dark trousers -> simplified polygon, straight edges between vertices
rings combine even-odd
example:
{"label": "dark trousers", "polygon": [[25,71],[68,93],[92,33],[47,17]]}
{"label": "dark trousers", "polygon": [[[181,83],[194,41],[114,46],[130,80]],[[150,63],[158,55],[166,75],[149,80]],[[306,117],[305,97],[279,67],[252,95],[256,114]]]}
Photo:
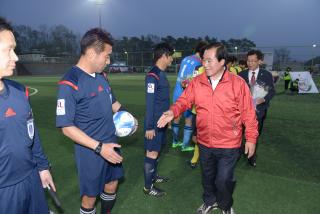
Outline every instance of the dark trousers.
{"label": "dark trousers", "polygon": [[202,174],[202,183],[204,191],[203,194],[203,200],[206,205],[213,205],[216,201],[220,208],[224,210],[228,210],[232,206],[233,202],[232,194],[234,190],[235,184],[234,171],[238,158],[240,154],[240,148],[227,149],[215,148],[209,148],[199,144],[200,157],[200,161]]}
{"label": "dark trousers", "polygon": [[258,127],[259,137],[261,135],[264,121],[266,119],[267,115],[267,110],[263,117],[259,117],[257,118],[258,122]]}
{"label": "dark trousers", "polygon": [[287,90],[289,86],[291,80],[285,80],[285,90]]}
{"label": "dark trousers", "polygon": [[[258,126],[258,130],[259,136],[261,135],[264,123],[264,121],[266,118],[267,114],[267,110],[266,109],[263,115],[264,116],[258,115],[257,116]],[[258,144],[256,144],[256,147],[255,152],[252,157],[249,158],[249,162],[251,163],[252,166],[252,163],[256,163],[257,157],[257,148]]]}

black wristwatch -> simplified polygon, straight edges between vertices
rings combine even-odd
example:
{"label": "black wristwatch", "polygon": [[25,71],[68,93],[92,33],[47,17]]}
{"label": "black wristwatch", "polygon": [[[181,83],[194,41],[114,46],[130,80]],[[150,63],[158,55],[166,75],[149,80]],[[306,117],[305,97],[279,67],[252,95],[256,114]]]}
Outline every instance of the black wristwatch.
{"label": "black wristwatch", "polygon": [[98,146],[94,149],[94,151],[96,154],[100,155],[102,147],[102,142],[99,142]]}

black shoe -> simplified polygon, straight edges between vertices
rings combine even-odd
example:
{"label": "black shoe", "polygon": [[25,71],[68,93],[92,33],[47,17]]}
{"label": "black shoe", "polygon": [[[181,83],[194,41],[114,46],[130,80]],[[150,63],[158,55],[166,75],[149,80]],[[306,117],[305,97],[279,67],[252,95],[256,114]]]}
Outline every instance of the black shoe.
{"label": "black shoe", "polygon": [[257,156],[255,155],[251,156],[253,157],[248,158],[248,162],[250,166],[255,167],[256,167],[256,162]]}
{"label": "black shoe", "polygon": [[157,176],[153,179],[153,183],[164,183],[169,181],[170,179],[170,178],[158,175],[155,175]]}
{"label": "black shoe", "polygon": [[204,203],[197,209],[197,213],[200,214],[207,214],[211,212],[209,211],[216,210],[218,208],[218,204],[216,202],[212,205],[208,206]]}
{"label": "black shoe", "polygon": [[189,165],[191,169],[195,169],[197,166],[197,162],[195,163],[190,162],[192,161],[187,161],[188,167]]}
{"label": "black shoe", "polygon": [[161,197],[166,195],[166,192],[160,189],[153,186],[152,185],[150,189],[146,189],[144,186],[143,191],[146,195],[148,195],[156,197]]}

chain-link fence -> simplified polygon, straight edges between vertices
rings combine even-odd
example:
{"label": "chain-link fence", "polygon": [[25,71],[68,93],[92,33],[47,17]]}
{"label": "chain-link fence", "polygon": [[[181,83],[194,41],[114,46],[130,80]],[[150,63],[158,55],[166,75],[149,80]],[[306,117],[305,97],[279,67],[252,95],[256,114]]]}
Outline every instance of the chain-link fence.
{"label": "chain-link fence", "polygon": [[[319,72],[320,68],[320,49],[319,45],[311,45],[309,46],[296,46],[258,47],[255,49],[260,49],[265,55],[266,64],[268,64],[269,70],[274,70],[278,71],[285,70],[286,67],[290,67],[294,70],[310,70],[315,72]],[[138,51],[136,52],[127,52],[121,53],[117,52],[113,54],[112,61],[108,71],[113,72],[121,72],[125,71],[132,72],[147,72],[153,64],[153,56],[152,51]],[[177,72],[181,61],[185,56],[192,54],[192,50],[176,50],[181,57],[174,58],[172,65],[169,69],[169,72]],[[235,47],[234,49],[229,49],[229,54],[236,56],[240,60],[246,60],[246,55],[247,51],[244,51]]]}
{"label": "chain-link fence", "polygon": [[[273,71],[282,71],[289,67],[294,71],[300,71],[307,70],[316,74],[320,74],[320,45],[314,45],[308,46],[289,46],[267,47],[256,47],[265,53],[265,63],[268,70]],[[75,64],[79,56],[70,57],[45,57],[40,54],[30,54],[32,55],[19,56],[20,60],[17,73],[19,75],[38,74],[36,75],[47,74],[59,74],[63,72],[74,64]],[[114,73],[119,72],[128,72],[143,73],[148,72],[153,64],[153,54],[151,50],[149,51],[121,52],[114,52],[112,55],[111,64],[104,71]],[[168,72],[176,73],[178,72],[181,61],[184,57],[192,54],[192,49],[188,50],[176,50],[174,60],[172,64],[168,69]],[[234,55],[239,60],[246,60],[247,51],[235,47],[232,49],[229,48],[229,54]],[[59,67],[60,69],[54,70]]]}

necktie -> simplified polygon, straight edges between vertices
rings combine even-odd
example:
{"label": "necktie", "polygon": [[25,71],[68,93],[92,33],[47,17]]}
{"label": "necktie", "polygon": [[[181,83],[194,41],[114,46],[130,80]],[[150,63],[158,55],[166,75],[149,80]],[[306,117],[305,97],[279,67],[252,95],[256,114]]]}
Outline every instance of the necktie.
{"label": "necktie", "polygon": [[251,87],[252,86],[256,83],[255,72],[252,72],[252,76],[250,82]]}

